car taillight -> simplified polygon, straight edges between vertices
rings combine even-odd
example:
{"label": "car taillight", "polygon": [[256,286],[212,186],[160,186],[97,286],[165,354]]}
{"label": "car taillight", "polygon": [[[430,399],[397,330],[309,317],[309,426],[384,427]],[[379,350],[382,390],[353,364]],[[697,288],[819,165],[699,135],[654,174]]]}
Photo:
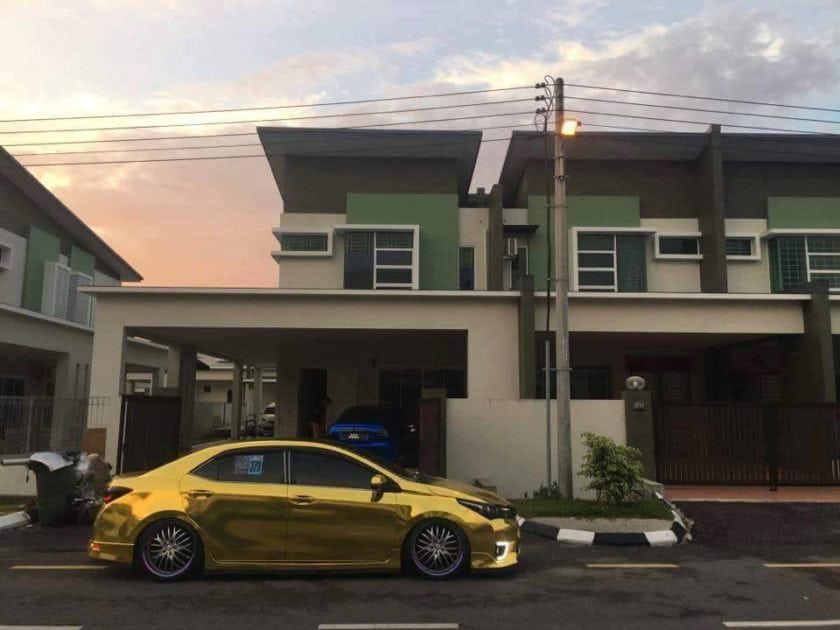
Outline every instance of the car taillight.
{"label": "car taillight", "polygon": [[105,504],[107,504],[132,491],[130,488],[117,486],[113,487],[110,487],[104,492],[102,497]]}

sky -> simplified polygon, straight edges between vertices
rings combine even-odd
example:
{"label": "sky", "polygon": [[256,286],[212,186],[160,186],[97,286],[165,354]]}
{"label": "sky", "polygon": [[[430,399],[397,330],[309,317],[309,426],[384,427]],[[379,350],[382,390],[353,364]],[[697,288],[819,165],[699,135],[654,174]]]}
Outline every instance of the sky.
{"label": "sky", "polygon": [[[153,163],[35,166],[48,163],[224,155],[261,155],[255,136],[201,138],[209,134],[252,133],[258,119],[270,124],[333,126],[413,121],[417,128],[485,129],[484,139],[471,189],[496,182],[511,129],[532,129],[534,102],[501,103],[446,110],[383,115],[370,113],[400,108],[533,98],[534,90],[353,106],[281,109],[208,115],[21,122],[27,118],[290,105],[532,85],[546,75],[561,76],[569,83],[840,108],[840,0],[769,0],[716,2],[664,0],[306,0],[0,0],[0,143],[144,276],[144,284],[162,286],[276,286],[278,270],[269,252],[278,246],[270,231],[282,211],[282,200],[264,157]],[[726,113],[687,112],[568,100],[566,107],[594,111],[837,132],[833,124],[757,119]],[[706,125],[636,120],[581,113],[582,132],[601,124],[701,132]],[[696,102],[569,87],[565,95],[697,107]],[[225,124],[112,131],[57,131],[81,128],[197,122]],[[840,120],[840,114],[764,107],[749,111]],[[119,149],[202,145],[247,145],[221,149],[112,152]],[[176,139],[102,144],[49,144],[45,143],[164,136]],[[416,121],[493,112],[509,116],[423,124]],[[283,118],[339,113],[361,115],[285,122]],[[734,112],[744,107],[709,103],[700,106]],[[111,153],[40,154],[108,149]]]}

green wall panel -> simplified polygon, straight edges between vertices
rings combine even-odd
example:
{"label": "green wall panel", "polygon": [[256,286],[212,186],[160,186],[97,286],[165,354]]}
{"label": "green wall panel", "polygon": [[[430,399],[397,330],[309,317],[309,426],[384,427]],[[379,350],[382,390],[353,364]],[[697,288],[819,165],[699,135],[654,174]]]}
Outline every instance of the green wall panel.
{"label": "green wall panel", "polygon": [[71,251],[69,261],[69,266],[73,271],[85,273],[93,277],[95,266],[95,257],[88,252],[75,246],[71,246]]}
{"label": "green wall panel", "polygon": [[60,242],[58,238],[31,225],[28,232],[22,301],[22,307],[36,311],[41,311],[44,271],[45,262],[58,261],[60,252]]}
{"label": "green wall panel", "polygon": [[347,222],[353,224],[399,224],[420,226],[419,263],[419,288],[426,290],[458,290],[459,249],[458,198],[457,194],[401,194],[347,193]]}
{"label": "green wall panel", "polygon": [[[632,196],[567,196],[567,227],[640,227],[639,198]],[[546,287],[546,231],[544,226],[546,217],[546,195],[528,195],[528,223],[540,226],[529,238],[529,268],[535,279],[535,289],[544,291]],[[552,233],[548,236],[553,249],[554,238],[552,222]]]}
{"label": "green wall panel", "polygon": [[840,228],[840,198],[836,197],[769,197],[767,201],[768,209],[767,213],[769,229],[827,229]]}

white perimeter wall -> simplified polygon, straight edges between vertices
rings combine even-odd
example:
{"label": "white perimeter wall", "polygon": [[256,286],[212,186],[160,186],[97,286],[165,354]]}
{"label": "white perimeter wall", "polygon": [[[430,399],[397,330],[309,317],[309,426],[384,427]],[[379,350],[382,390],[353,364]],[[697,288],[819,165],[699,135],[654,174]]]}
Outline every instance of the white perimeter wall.
{"label": "white perimeter wall", "polygon": [[[477,478],[488,479],[497,486],[500,495],[510,498],[518,498],[532,492],[546,481],[546,425],[544,400],[486,399],[448,399],[447,404],[447,477],[471,483]],[[585,450],[581,441],[581,434],[588,431],[610,437],[620,444],[626,444],[624,401],[620,400],[573,400],[572,404],[572,432],[573,486],[575,498],[594,498],[594,494],[582,489],[588,482],[577,474],[581,467]],[[556,481],[556,404],[552,400],[552,478]]]}
{"label": "white perimeter wall", "polygon": [[34,496],[37,494],[36,489],[35,472],[30,472],[28,483],[26,478],[27,468],[22,466],[14,466],[12,467],[0,466],[0,496],[6,495],[17,496]]}

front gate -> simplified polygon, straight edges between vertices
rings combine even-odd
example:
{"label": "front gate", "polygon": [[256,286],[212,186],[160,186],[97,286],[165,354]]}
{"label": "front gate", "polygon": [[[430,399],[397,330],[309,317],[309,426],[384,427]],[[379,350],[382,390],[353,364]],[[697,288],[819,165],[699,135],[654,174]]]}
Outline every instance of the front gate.
{"label": "front gate", "polygon": [[669,484],[803,485],[840,484],[840,406],[829,404],[796,404],[709,403],[705,404],[662,404],[655,407],[654,422],[656,446],[657,480]]}
{"label": "front gate", "polygon": [[122,400],[122,404],[117,463],[117,473],[132,472],[149,470],[176,459],[179,455],[179,441],[181,398],[165,396],[125,395]]}

